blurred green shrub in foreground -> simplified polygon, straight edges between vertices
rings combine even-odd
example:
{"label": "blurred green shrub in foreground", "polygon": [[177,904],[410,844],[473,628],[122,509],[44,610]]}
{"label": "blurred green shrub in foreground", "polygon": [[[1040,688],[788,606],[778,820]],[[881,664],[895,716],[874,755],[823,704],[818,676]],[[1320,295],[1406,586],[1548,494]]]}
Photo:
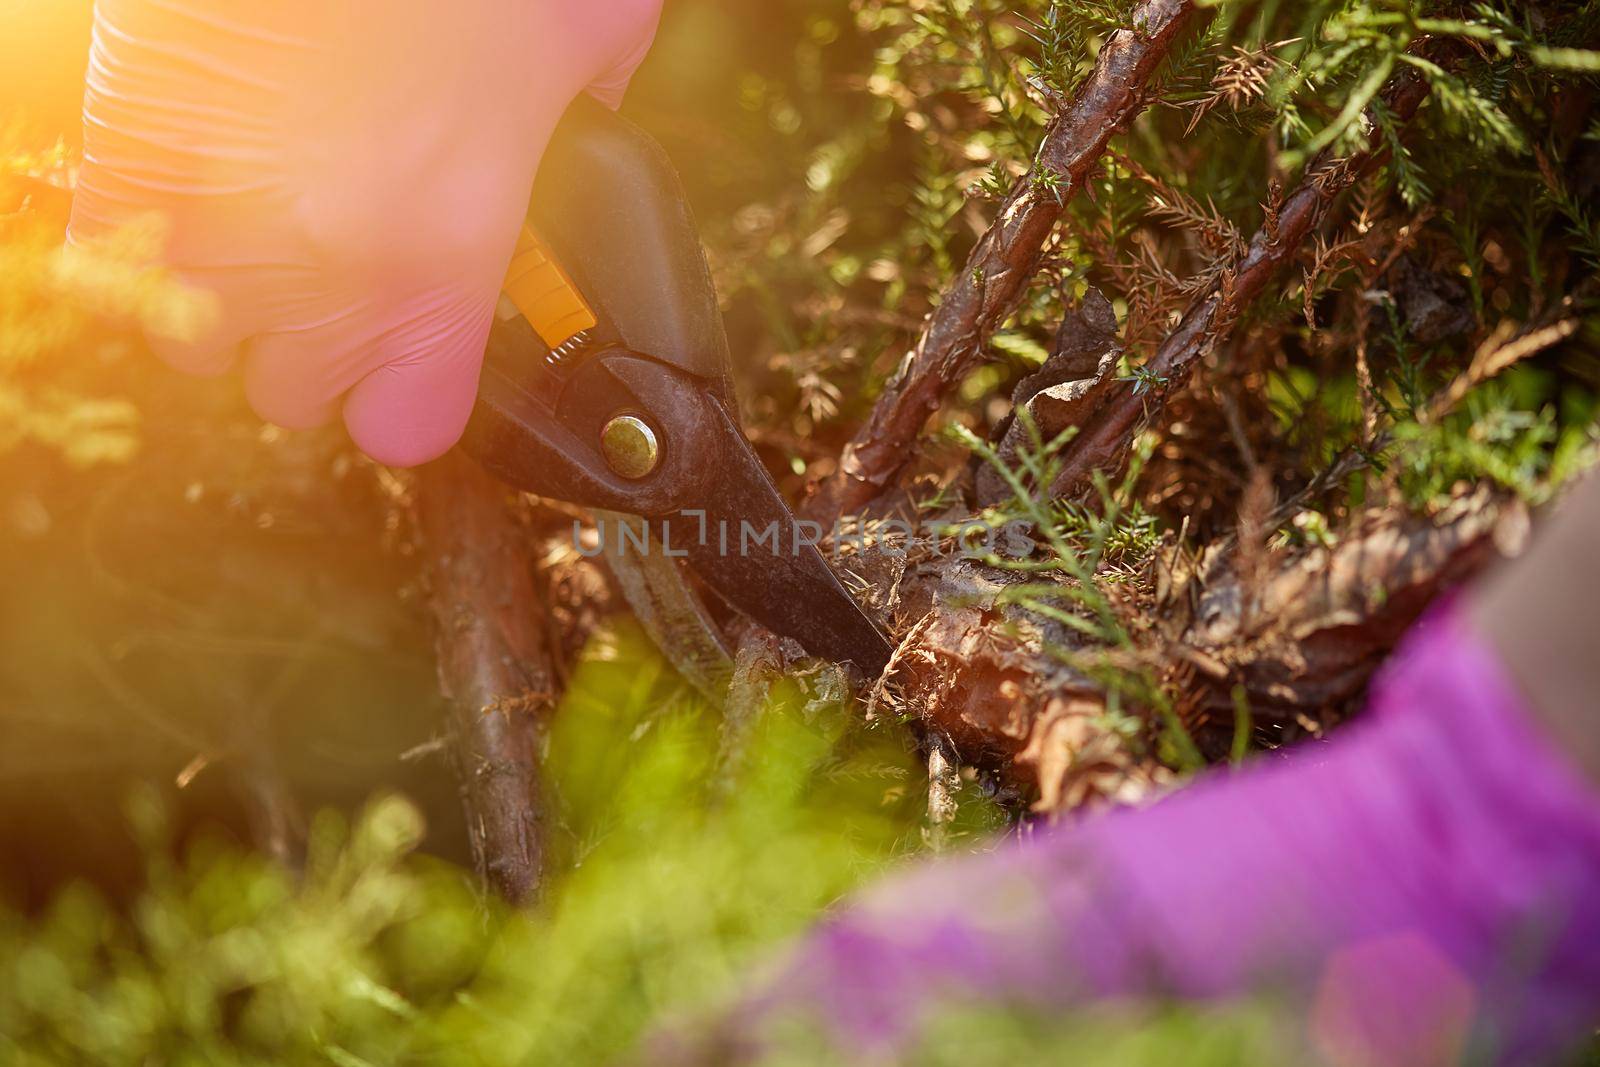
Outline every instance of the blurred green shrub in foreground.
{"label": "blurred green shrub in foreground", "polygon": [[[662,1009],[692,1004],[729,986],[741,967],[863,879],[920,845],[923,796],[918,766],[895,730],[870,731],[852,723],[838,704],[809,700],[798,684],[774,697],[744,724],[736,751],[719,738],[719,718],[677,680],[643,639],[629,632],[590,654],[577,674],[552,731],[549,760],[570,862],[553,875],[544,905],[520,916],[484,904],[467,873],[412,852],[423,830],[415,809],[399,796],[375,799],[351,827],[329,812],[312,825],[304,874],[299,878],[236,846],[203,839],[174,861],[160,802],[152,793],[133,798],[131,816],[150,856],[146,887],[125,909],[115,909],[85,887],[69,888],[38,918],[0,911],[0,1062],[24,1064],[479,1063],[595,1063],[623,1049]],[[966,806],[970,822],[994,821],[980,801]]]}
{"label": "blurred green shrub in foreground", "polygon": [[[174,861],[160,801],[152,792],[133,797],[129,813],[150,857],[145,889],[122,909],[82,887],[69,888],[39,917],[0,910],[0,1064],[46,1064],[601,1064],[623,1055],[648,1026],[736,991],[746,970],[854,886],[921,848],[925,779],[896,729],[872,730],[793,681],[733,731],[681,684],[643,638],[627,630],[588,654],[553,725],[549,758],[568,857],[540,907],[521,915],[484,903],[466,872],[413,852],[423,830],[416,809],[396,795],[375,799],[352,825],[327,812],[312,825],[304,874],[298,877],[235,845],[202,839]],[[968,1008],[953,1010],[929,1036],[926,1063],[1020,1063],[1055,1048],[1095,1049],[1097,1064],[1184,1063],[1270,1062],[1271,1028],[1260,1018],[1218,1024],[1194,1014],[1133,1026],[1108,1019],[1039,1022]],[[973,792],[944,840],[962,848],[1001,824],[997,810]],[[829,1062],[791,1047],[778,1062]]]}

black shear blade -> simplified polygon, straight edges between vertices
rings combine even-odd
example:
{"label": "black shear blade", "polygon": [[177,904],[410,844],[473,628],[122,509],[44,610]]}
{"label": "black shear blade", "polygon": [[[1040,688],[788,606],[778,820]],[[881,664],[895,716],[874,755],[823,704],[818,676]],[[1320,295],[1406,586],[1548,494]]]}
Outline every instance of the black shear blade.
{"label": "black shear blade", "polygon": [[[658,534],[636,551],[661,551],[684,560],[730,605],[823,658],[853,662],[865,672],[882,673],[892,652],[889,642],[848,594],[817,548],[822,529],[795,518],[715,389],[677,369],[619,348],[589,356],[557,387],[553,400],[537,380],[507,370],[517,353],[491,353],[466,445],[493,473],[517,488],[595,508],[641,515]],[[606,426],[625,413],[644,420],[659,438],[659,459],[654,469],[634,481],[615,473],[599,448]]]}
{"label": "black shear blade", "polygon": [[884,670],[894,649],[848,593],[817,547],[823,531],[818,524],[800,521],[794,516],[760,461],[721,404],[713,402],[721,445],[716,477],[706,479],[693,505],[662,518],[664,546],[684,554],[696,573],[728,603],[779,634],[793,638],[813,654],[833,661],[850,661],[874,677]]}

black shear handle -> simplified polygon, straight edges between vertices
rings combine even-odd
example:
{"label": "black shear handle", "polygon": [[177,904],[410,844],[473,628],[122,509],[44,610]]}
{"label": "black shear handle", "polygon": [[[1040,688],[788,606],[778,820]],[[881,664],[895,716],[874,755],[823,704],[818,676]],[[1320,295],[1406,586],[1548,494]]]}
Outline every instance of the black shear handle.
{"label": "black shear handle", "polygon": [[[662,148],[648,134],[586,97],[571,106],[554,133],[535,184],[529,227],[538,246],[533,261],[554,260],[558,282],[547,269],[519,307],[523,315],[495,323],[490,339],[476,407],[463,442],[468,452],[504,481],[525,491],[590,507],[647,515],[674,510],[693,500],[700,478],[689,462],[707,442],[696,439],[702,396],[734,410],[727,341],[708,267],[678,176]],[[622,478],[610,467],[600,449],[603,426],[623,411],[646,415],[660,437],[663,462],[646,478]],[[552,285],[560,292],[554,323],[565,324],[574,305],[581,305],[578,322],[591,314],[596,326],[570,338],[578,346],[575,358],[562,360],[552,349],[569,341],[565,326],[551,334],[539,295]]]}
{"label": "black shear handle", "polygon": [[625,346],[706,381],[725,402],[733,399],[729,347],[707,262],[680,178],[662,147],[646,132],[586,95],[571,105],[553,134],[535,183],[529,222],[600,318],[603,331],[614,332]]}

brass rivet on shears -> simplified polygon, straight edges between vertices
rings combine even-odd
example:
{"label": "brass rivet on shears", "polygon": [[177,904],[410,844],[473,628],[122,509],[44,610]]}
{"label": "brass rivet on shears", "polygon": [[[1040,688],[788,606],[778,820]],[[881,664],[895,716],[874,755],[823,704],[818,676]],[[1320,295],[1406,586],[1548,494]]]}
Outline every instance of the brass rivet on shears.
{"label": "brass rivet on shears", "polygon": [[609,466],[619,476],[630,479],[642,479],[653,473],[660,461],[660,446],[655,431],[646,421],[635,415],[625,414],[614,417],[607,422],[601,432],[602,451]]}

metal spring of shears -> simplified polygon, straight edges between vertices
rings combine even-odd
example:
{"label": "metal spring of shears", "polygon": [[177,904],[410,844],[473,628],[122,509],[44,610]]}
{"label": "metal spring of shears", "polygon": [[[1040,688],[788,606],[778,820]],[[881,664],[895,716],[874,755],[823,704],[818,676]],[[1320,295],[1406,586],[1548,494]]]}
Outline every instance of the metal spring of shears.
{"label": "metal spring of shears", "polygon": [[551,350],[546,357],[546,362],[553,368],[559,368],[563,366],[589,344],[593,337],[592,331],[586,329],[578,332]]}

